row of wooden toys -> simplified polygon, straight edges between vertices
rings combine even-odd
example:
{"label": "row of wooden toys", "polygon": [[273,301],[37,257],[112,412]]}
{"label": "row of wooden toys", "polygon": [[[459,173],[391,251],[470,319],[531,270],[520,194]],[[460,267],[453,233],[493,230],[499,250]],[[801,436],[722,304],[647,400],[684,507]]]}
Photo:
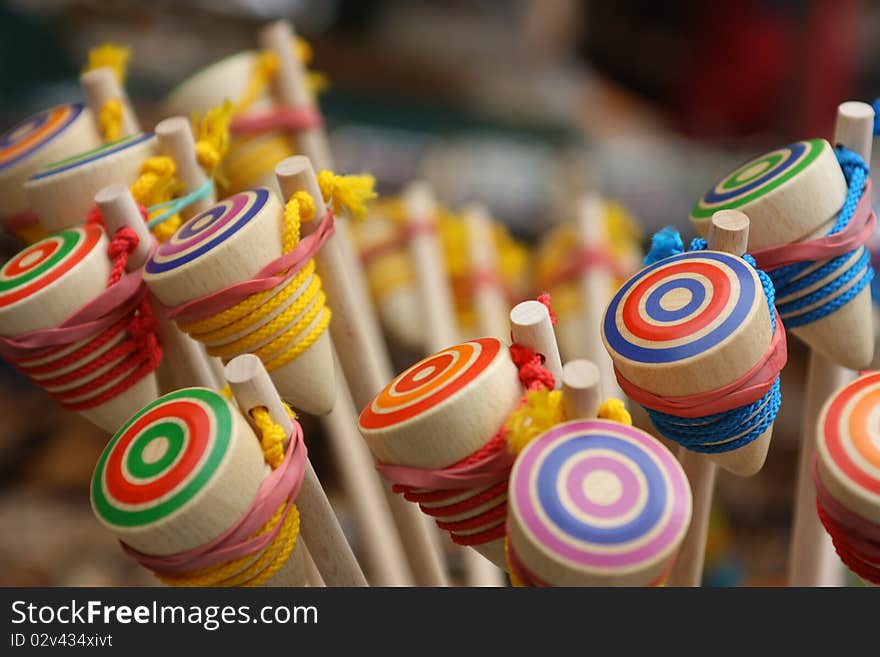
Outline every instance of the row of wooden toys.
{"label": "row of wooden toys", "polygon": [[[138,152],[156,138],[141,135],[36,172],[26,184],[37,218],[53,228],[82,224],[96,201],[108,234],[93,224],[62,230],[15,257],[4,269],[8,281],[2,352],[69,408],[86,412],[108,430],[131,426],[131,410],[156,405],[161,346],[175,345],[192,360],[187,383],[219,388],[219,366],[163,318],[168,318],[227,363],[227,377],[238,367],[259,378],[251,354],[264,363],[281,396],[303,410],[328,414],[326,426],[348,453],[339,462],[353,466],[350,497],[371,499],[361,522],[388,530],[373,533],[371,572],[382,571],[381,583],[445,583],[435,533],[394,494],[384,499],[357,436],[346,383],[362,412],[359,426],[384,475],[463,545],[471,545],[521,582],[554,584],[648,584],[665,578],[689,522],[691,496],[678,465],[655,439],[637,430],[601,425],[602,440],[584,437],[596,426],[563,429],[565,420],[596,415],[570,411],[552,391],[565,379],[550,327],[535,302],[514,309],[514,347],[503,346],[508,300],[497,280],[473,290],[481,337],[460,345],[453,306],[431,220],[433,201],[423,187],[410,190],[407,239],[425,312],[426,351],[438,352],[392,380],[388,363],[341,214],[369,195],[360,182],[312,172],[308,159],[271,155],[290,131],[313,162],[329,159],[306,79],[292,50],[290,29],[281,23],[263,33],[270,52],[238,58],[240,88],[223,95],[238,97],[240,172],[253,175],[270,163],[258,181],[275,188],[245,189],[212,206],[210,178],[198,170],[199,152],[186,123],[177,121],[175,147],[165,148],[181,172],[186,204],[151,209],[159,226],[172,224],[154,249],[128,187],[154,171],[118,162],[121,153],[139,163],[156,151]],[[604,340],[623,390],[647,408],[658,433],[689,448],[679,455],[694,491],[695,517],[670,583],[693,583],[699,575],[715,462],[740,474],[754,474],[764,462],[779,401],[778,375],[785,359],[784,321],[817,350],[851,365],[871,356],[862,312],[868,278],[863,245],[874,217],[859,199],[870,198],[865,166],[842,152],[839,167],[828,144],[815,139],[757,158],[715,186],[693,212],[698,231],[716,216],[713,248],[665,256],[622,285],[599,323],[595,300],[617,272],[596,253],[597,200],[584,201],[579,273],[594,287],[584,306]],[[296,541],[291,491],[280,506],[253,513],[252,505],[266,495],[256,474],[224,526],[168,543],[162,513],[138,514],[159,526],[108,522],[144,563],[175,575],[225,564],[234,553],[238,569],[265,574],[266,555]],[[326,584],[364,582],[311,470],[297,457],[299,465],[275,464],[305,496],[303,530]],[[117,455],[113,483],[147,507],[156,500],[134,489],[174,466],[190,441],[214,441],[180,419],[123,440],[121,429],[109,446],[138,440],[138,454]],[[263,380],[260,394],[238,402],[248,422],[298,451],[298,431]],[[472,209],[467,222],[471,260],[497,279],[487,217]],[[214,500],[223,487],[192,487],[182,501]],[[515,462],[507,447],[520,433],[534,439]],[[180,506],[168,507],[172,538],[180,535]],[[471,561],[472,584],[497,579]],[[96,472],[96,493],[106,496],[110,482]],[[266,471],[268,447],[250,461]],[[822,507],[827,528],[833,503],[826,493]],[[333,345],[338,349],[344,375],[336,377]],[[473,389],[490,378],[492,395]],[[177,470],[206,484],[215,471],[198,476]],[[158,544],[139,540],[157,530]],[[155,338],[164,321],[169,340]],[[594,359],[601,366],[611,361],[600,351]],[[540,444],[559,452],[536,455]],[[755,267],[777,271],[775,281]],[[268,92],[273,79],[281,103]],[[176,212],[193,217],[177,225]]]}

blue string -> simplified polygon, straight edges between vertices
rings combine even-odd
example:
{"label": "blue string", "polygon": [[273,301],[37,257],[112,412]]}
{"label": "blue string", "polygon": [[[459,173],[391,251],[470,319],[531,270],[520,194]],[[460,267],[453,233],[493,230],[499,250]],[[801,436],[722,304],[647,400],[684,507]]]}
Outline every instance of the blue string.
{"label": "blue string", "polygon": [[[777,306],[785,327],[789,329],[804,326],[830,315],[858,295],[873,279],[874,273],[871,267],[869,253],[862,245],[852,251],[833,258],[809,273],[804,273],[817,262],[806,262],[796,263],[779,268],[770,273],[778,297],[786,297],[797,294],[829,276],[834,277],[817,290]],[[838,145],[835,153],[843,171],[848,187],[845,203],[828,235],[836,234],[845,228],[852,219],[862,194],[868,172],[868,166],[858,154]],[[835,297],[834,293],[855,279],[857,281],[843,293]],[[851,266],[845,265],[860,249],[861,254]],[[806,312],[798,312],[816,303],[821,305]],[[822,304],[823,299],[830,299]]]}
{"label": "blue string", "polygon": [[873,133],[876,136],[880,136],[880,98],[876,98],[873,103],[873,107],[875,114],[874,116]]}
{"label": "blue string", "polygon": [[[654,425],[661,434],[692,451],[700,453],[720,453],[734,450],[746,445],[761,436],[775,420],[781,404],[781,394],[778,376],[769,391],[758,400],[744,406],[710,415],[694,418],[683,418],[644,407]],[[674,228],[666,227],[652,237],[652,247],[645,259],[645,264],[651,264],[671,255],[683,252],[683,243],[679,234]],[[756,272],[762,284],[771,320],[771,331],[776,332],[776,315],[774,311],[775,293],[773,282],[767,273],[757,268],[753,257],[747,254],[742,257]],[[695,238],[690,245],[690,251],[707,250],[706,239]]]}
{"label": "blue string", "polygon": [[209,177],[199,188],[188,194],[178,198],[151,206],[147,209],[149,213],[164,210],[161,214],[147,221],[147,225],[151,230],[190,205],[204,199],[209,197],[214,191],[214,183]]}

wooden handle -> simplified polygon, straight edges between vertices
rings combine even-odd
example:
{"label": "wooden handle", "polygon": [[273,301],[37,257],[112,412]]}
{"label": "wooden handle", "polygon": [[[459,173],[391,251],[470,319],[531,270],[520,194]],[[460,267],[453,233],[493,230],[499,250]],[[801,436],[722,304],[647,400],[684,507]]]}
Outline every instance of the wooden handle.
{"label": "wooden handle", "polygon": [[562,364],[548,308],[539,301],[529,300],[517,304],[510,312],[510,323],[514,342],[529,347],[544,357],[544,366],[553,374],[555,381],[555,389],[560,389],[562,385]]}
{"label": "wooden handle", "polygon": [[90,108],[96,118],[100,115],[101,110],[106,102],[112,100],[119,100],[122,106],[122,118],[120,138],[140,133],[141,128],[125,91],[111,67],[100,67],[81,74],[80,83]]}
{"label": "wooden handle", "polygon": [[[491,220],[487,208],[479,203],[465,207],[463,214],[467,235],[467,245],[471,272],[478,275],[483,272],[493,276],[499,274],[498,255],[493,237]],[[507,317],[509,306],[502,289],[497,285],[489,283],[477,285],[472,291],[474,307],[476,311],[480,336],[488,336],[503,340],[508,339],[509,329]]]}
{"label": "wooden handle", "polygon": [[121,229],[127,227],[135,231],[139,239],[138,243],[134,251],[129,256],[125,267],[129,271],[134,271],[142,267],[149,257],[154,243],[154,239],[148,228],[132,195],[125,185],[116,183],[104,188],[95,195],[95,202],[99,209],[104,220],[108,235],[112,236]]}
{"label": "wooden handle", "polygon": [[601,402],[600,373],[598,367],[591,361],[584,359],[578,359],[566,363],[562,371],[562,380],[563,402],[567,420],[584,419],[596,418]]}
{"label": "wooden handle", "polygon": [[[328,586],[366,586],[366,581],[313,469],[309,461],[300,492],[296,501],[303,519],[301,531],[318,568]],[[225,368],[227,380],[240,407],[248,422],[255,426],[249,411],[259,406],[266,407],[272,420],[282,426],[286,434],[290,434],[293,428],[292,422],[260,359],[251,353],[233,358]]]}
{"label": "wooden handle", "polygon": [[[157,124],[155,130],[161,150],[175,161],[176,169],[176,175],[183,184],[185,193],[192,193],[201,187],[208,178],[198,161],[197,157],[195,140],[188,120],[183,117],[178,116],[166,119]],[[204,198],[191,204],[182,210],[181,214],[184,219],[188,219],[199,214],[213,205],[217,201],[214,192]]]}

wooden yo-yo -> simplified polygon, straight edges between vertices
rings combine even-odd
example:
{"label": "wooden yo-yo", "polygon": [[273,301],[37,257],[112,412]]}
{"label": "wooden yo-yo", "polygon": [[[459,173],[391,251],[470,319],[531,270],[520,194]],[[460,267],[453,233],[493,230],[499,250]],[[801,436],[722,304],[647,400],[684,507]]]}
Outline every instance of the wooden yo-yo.
{"label": "wooden yo-yo", "polygon": [[867,373],[841,389],[825,403],[818,422],[817,443],[814,477],[821,520],[832,537],[839,555],[854,572],[874,584],[880,584],[880,429],[877,419],[880,414],[880,373]]}
{"label": "wooden yo-yo", "polygon": [[[614,296],[603,316],[602,339],[617,371],[621,387],[631,397],[636,393],[625,384],[654,396],[666,398],[666,404],[681,410],[663,412],[682,420],[682,424],[697,424],[696,420],[719,412],[687,412],[688,398],[698,395],[709,396],[706,402],[718,402],[723,396],[710,394],[742,379],[766,358],[774,337],[768,301],[756,270],[737,255],[744,251],[749,219],[738,211],[716,213],[709,244],[720,250],[695,251],[669,256],[647,267],[629,279]],[[725,451],[722,444],[737,441],[749,431],[727,436],[713,436],[707,420],[707,431],[698,437],[700,445],[683,445],[693,451],[701,451],[723,468],[742,476],[754,475],[763,466],[772,433],[772,422],[760,435],[744,445]],[[755,412],[742,421],[765,416],[772,400],[772,388]],[[661,430],[661,434],[673,440],[677,437]]]}
{"label": "wooden yo-yo", "polygon": [[33,242],[45,235],[38,227],[37,218],[23,189],[25,180],[44,167],[63,158],[99,147],[102,141],[91,112],[80,102],[52,108],[29,118],[15,126],[0,136],[0,221],[7,230],[27,242]]}
{"label": "wooden yo-yo", "polygon": [[[834,224],[847,196],[847,182],[830,144],[823,139],[813,139],[794,143],[754,158],[717,182],[695,205],[691,212],[691,221],[701,236],[707,234],[713,213],[719,210],[736,209],[746,214],[750,220],[748,251],[756,253],[762,249],[813,240],[827,235]],[[812,348],[826,355],[832,360],[852,369],[867,367],[874,356],[869,287],[865,286],[856,296],[829,314],[812,322],[788,329]],[[815,292],[857,263],[864,253],[864,247],[858,247],[845,262],[830,274],[799,291],[787,295],[781,291],[775,302],[787,326],[806,313],[831,302],[859,282],[862,276],[856,276],[823,298],[797,308],[785,307]],[[826,264],[828,260],[815,263],[804,272],[804,276]]]}
{"label": "wooden yo-yo", "polygon": [[[158,299],[166,306],[179,306],[217,293],[231,286],[249,281],[264,268],[283,254],[284,210],[274,193],[264,187],[233,195],[183,224],[172,237],[160,245],[145,266],[144,280]],[[335,399],[333,358],[329,333],[322,329],[316,339],[313,334],[327,318],[323,292],[311,266],[307,264],[299,271],[309,272],[297,287],[292,286],[293,277],[259,293],[262,301],[247,313],[198,331],[179,319],[178,326],[208,347],[209,354],[219,356],[225,363],[242,353],[255,353],[264,362],[282,398],[303,411],[314,414],[325,414],[331,410]],[[314,339],[303,351],[296,346],[309,336]],[[261,317],[252,319],[259,310]],[[299,353],[289,361],[291,353]]]}
{"label": "wooden yo-yo", "polygon": [[[14,339],[29,333],[58,327],[74,313],[99,296],[107,287],[112,265],[107,253],[109,243],[102,229],[94,224],[59,232],[25,249],[6,263],[0,272],[0,335]],[[96,348],[90,350],[87,345],[97,339],[101,331],[62,348],[54,347],[16,361],[17,367],[66,407],[74,407],[85,417],[108,432],[114,432],[131,415],[132,409],[141,408],[159,395],[153,370],[112,398],[92,406],[90,402],[118,385],[132,374],[126,367],[126,360],[138,357],[137,353],[124,353],[95,368],[89,366],[130,338],[126,328],[114,332]],[[122,373],[104,380],[117,367]]]}
{"label": "wooden yo-yo", "polygon": [[[236,407],[217,392],[206,388],[186,388],[167,394],[139,410],[118,430],[98,460],[92,480],[91,502],[96,518],[126,546],[137,553],[136,559],[169,583],[181,586],[196,585],[237,586],[256,579],[266,566],[253,565],[268,551],[273,559],[279,548],[273,542],[254,554],[237,556],[239,566],[211,583],[185,577],[208,566],[198,560],[203,547],[221,539],[238,525],[258,496],[262,484],[270,472],[257,437]],[[263,584],[270,586],[303,586],[306,582],[303,544],[298,538],[287,561]],[[263,520],[249,531],[253,533],[263,525]]]}
{"label": "wooden yo-yo", "polygon": [[84,223],[94,205],[94,195],[109,184],[118,183],[130,186],[139,178],[143,161],[158,154],[158,142],[154,134],[144,134],[121,139],[98,148],[55,163],[30,177],[24,184],[27,197],[40,222],[50,233]]}
{"label": "wooden yo-yo", "polygon": [[508,558],[512,577],[529,586],[661,586],[672,565],[691,518],[691,493],[684,472],[672,454],[658,441],[640,429],[605,420],[575,420],[555,426],[530,442],[518,456],[510,476],[508,498]]}
{"label": "wooden yo-yo", "polygon": [[[470,457],[485,447],[499,431],[520,400],[523,390],[507,347],[496,338],[481,338],[450,347],[426,358],[407,369],[387,385],[360,414],[359,429],[379,464],[433,471],[445,469]],[[419,501],[422,508],[451,532],[458,542],[469,545],[504,569],[503,538],[495,538],[487,542],[478,542],[480,534],[494,530],[503,525],[504,518],[488,514],[491,518],[482,524],[472,521],[506,503],[506,476],[504,481],[467,489],[449,490],[433,495],[438,501]],[[475,506],[467,503],[481,495],[492,495],[489,499]],[[418,500],[426,499],[419,493],[429,493],[431,486],[413,490]],[[442,508],[456,506],[453,514],[444,514]],[[496,494],[487,492],[499,488]]]}

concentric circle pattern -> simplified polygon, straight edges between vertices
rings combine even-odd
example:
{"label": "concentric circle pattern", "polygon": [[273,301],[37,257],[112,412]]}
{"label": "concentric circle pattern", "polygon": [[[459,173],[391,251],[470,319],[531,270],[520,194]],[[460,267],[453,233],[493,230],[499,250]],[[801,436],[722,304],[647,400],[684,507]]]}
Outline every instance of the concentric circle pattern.
{"label": "concentric circle pattern", "polygon": [[756,295],[763,295],[763,290],[758,286],[755,273],[742,259],[724,253],[703,251],[680,254],[660,261],[646,268],[627,281],[615,295],[608,307],[603,323],[604,336],[610,349],[620,356],[641,363],[671,363],[695,356],[721,344],[745,322],[755,303]]}
{"label": "concentric circle pattern", "polygon": [[402,423],[435,407],[466,387],[483,373],[495,359],[509,357],[502,351],[503,345],[499,340],[492,338],[481,338],[448,348],[434,354],[410,367],[389,383],[363,411],[360,417],[360,426],[365,429],[382,429]]}
{"label": "concentric circle pattern", "polygon": [[0,172],[26,159],[66,130],[82,113],[84,109],[83,102],[60,106],[47,110],[29,118],[10,129],[0,137]]}
{"label": "concentric circle pattern", "polygon": [[847,386],[833,397],[823,411],[819,424],[821,431],[818,443],[818,457],[827,472],[848,488],[857,490],[862,497],[874,500],[880,506],[880,373],[871,373],[861,377]]}
{"label": "concentric circle pattern", "polygon": [[102,235],[101,227],[93,225],[87,225],[82,227],[61,231],[24,249],[5,264],[0,271],[0,308],[13,304],[44,288],[61,277],[75,267],[98,245]]}
{"label": "concentric circle pattern", "polygon": [[107,158],[117,153],[134,148],[144,142],[157,139],[151,132],[141,135],[126,137],[91,150],[54,163],[32,176],[29,180],[42,180],[78,168],[91,164],[99,160]]}
{"label": "concentric circle pattern", "polygon": [[160,245],[146,266],[147,273],[156,274],[175,269],[196,259],[227,239],[247,224],[257,213],[261,211],[269,200],[269,191],[263,188],[238,193],[224,200],[183,224],[172,237]]}
{"label": "concentric circle pattern", "polygon": [[806,169],[822,152],[825,142],[821,138],[794,143],[757,157],[747,162],[717,182],[695,205],[690,215],[696,219],[708,219],[718,210],[740,208],[750,202],[772,191]]}
{"label": "concentric circle pattern", "polygon": [[530,443],[518,458],[511,475],[509,504],[530,539],[573,569],[591,572],[614,573],[631,572],[642,566],[668,559],[675,553],[687,529],[691,512],[691,494],[685,475],[675,458],[653,438],[636,428],[602,420],[571,421],[555,427]]}
{"label": "concentric circle pattern", "polygon": [[232,436],[233,420],[228,402],[218,393],[205,389],[184,389],[166,395],[142,409],[119,430],[101,455],[92,480],[92,502],[97,515],[109,525],[130,528],[148,525],[177,512],[205,487],[219,468],[228,452]]}

